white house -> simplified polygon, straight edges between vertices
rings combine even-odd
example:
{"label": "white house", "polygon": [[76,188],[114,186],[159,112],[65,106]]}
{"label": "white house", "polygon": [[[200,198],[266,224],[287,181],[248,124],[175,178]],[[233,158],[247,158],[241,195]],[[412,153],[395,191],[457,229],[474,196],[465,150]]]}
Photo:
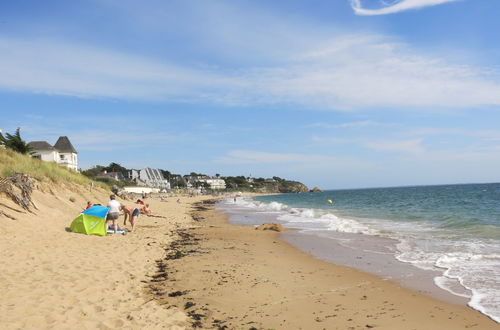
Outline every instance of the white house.
{"label": "white house", "polygon": [[210,189],[215,190],[221,189],[225,189],[226,185],[225,180],[222,179],[217,177],[212,177],[204,175],[191,175],[187,176],[184,176],[188,188],[193,188],[197,187],[201,184],[205,183],[209,185]]}
{"label": "white house", "polygon": [[169,181],[165,179],[160,169],[145,168],[140,170],[130,170],[128,174],[128,179],[136,182],[140,186],[150,187],[153,188],[157,188],[161,190],[170,190],[170,185]]}
{"label": "white house", "polygon": [[48,142],[44,141],[33,141],[28,143],[33,151],[32,157],[35,158],[50,162],[55,162],[78,172],[78,161],[77,152],[69,140],[67,136],[61,136],[57,141],[53,147]]}
{"label": "white house", "polygon": [[205,182],[209,184],[211,189],[215,190],[224,189],[226,188],[226,185],[225,180],[224,180],[220,178],[216,178],[210,177],[212,178],[205,179]]}

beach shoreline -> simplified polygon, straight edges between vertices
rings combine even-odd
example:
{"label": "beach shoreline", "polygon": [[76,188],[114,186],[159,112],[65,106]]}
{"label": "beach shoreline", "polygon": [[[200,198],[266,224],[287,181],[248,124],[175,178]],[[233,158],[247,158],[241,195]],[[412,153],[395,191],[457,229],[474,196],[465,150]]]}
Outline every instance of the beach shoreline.
{"label": "beach shoreline", "polygon": [[466,306],[447,303],[402,287],[393,282],[349,268],[319,260],[280,239],[280,233],[258,231],[251,227],[230,224],[227,216],[214,209],[203,206],[191,214],[197,221],[197,228],[190,229],[169,253],[167,268],[168,277],[155,290],[162,290],[161,298],[155,298],[159,303],[174,308],[185,309],[194,327],[210,328],[289,329],[362,329],[376,327],[387,329],[498,329],[498,324],[486,316]]}
{"label": "beach shoreline", "polygon": [[[33,213],[18,211],[17,220],[2,218],[0,224],[1,243],[0,258],[3,268],[0,278],[2,297],[0,304],[0,328],[48,329],[61,328],[117,329],[184,329],[188,328],[245,329],[362,329],[374,327],[386,329],[498,329],[498,324],[471,308],[441,302],[411,291],[372,275],[319,260],[281,240],[279,232],[255,230],[251,227],[230,224],[227,217],[215,209],[212,196],[147,199],[153,211],[152,216],[140,215],[136,233],[99,237],[67,232],[67,227],[88,201],[106,203],[110,192],[96,189],[91,192],[73,185],[52,187],[41,185],[32,194],[38,209]],[[12,202],[2,197],[1,204],[13,211],[20,208]],[[132,206],[134,200],[119,200]]]}

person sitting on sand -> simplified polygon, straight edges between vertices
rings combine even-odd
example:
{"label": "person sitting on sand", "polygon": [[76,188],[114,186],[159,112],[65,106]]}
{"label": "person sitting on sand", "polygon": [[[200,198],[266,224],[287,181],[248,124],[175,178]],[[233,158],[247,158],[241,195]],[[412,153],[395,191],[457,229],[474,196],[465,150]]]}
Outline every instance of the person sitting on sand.
{"label": "person sitting on sand", "polygon": [[144,205],[144,202],[142,200],[138,199],[136,202],[136,204]]}
{"label": "person sitting on sand", "polygon": [[148,215],[151,214],[151,211],[149,207],[149,204],[146,204],[142,209],[141,207],[140,213]]}
{"label": "person sitting on sand", "polygon": [[131,232],[134,232],[136,226],[138,215],[139,217],[140,212],[138,208],[131,207],[124,205],[122,205],[120,209],[124,211],[125,218],[124,219],[124,223],[122,224],[126,225],[127,218],[129,218],[129,220],[132,226]]}
{"label": "person sitting on sand", "polygon": [[109,211],[106,218],[107,222],[106,224],[107,226],[111,220],[112,222],[115,234],[116,233],[118,229],[118,225],[117,221],[120,215],[120,213],[121,203],[115,200],[115,195],[110,195],[110,200],[107,205],[109,209]]}
{"label": "person sitting on sand", "polygon": [[88,200],[87,205],[85,209],[86,210],[93,206],[91,202],[89,201]]}

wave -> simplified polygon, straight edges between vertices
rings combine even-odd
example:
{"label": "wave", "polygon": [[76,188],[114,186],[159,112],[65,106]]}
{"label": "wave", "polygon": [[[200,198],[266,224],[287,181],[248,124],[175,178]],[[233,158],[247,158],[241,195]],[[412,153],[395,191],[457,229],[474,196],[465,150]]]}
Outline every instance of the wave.
{"label": "wave", "polygon": [[279,213],[277,219],[283,224],[292,227],[304,230],[315,230],[319,229],[328,230],[346,233],[354,233],[370,235],[377,235],[381,232],[374,229],[356,220],[337,216],[332,211],[328,211],[324,209],[302,208],[292,207],[286,204],[274,201],[270,202],[262,202],[251,199],[241,198],[235,205],[250,208],[266,212]]}

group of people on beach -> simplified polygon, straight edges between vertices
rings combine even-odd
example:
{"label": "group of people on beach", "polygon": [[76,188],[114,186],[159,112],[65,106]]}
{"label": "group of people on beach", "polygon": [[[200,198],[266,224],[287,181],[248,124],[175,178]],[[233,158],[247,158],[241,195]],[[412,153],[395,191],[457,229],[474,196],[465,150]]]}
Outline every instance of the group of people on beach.
{"label": "group of people on beach", "polygon": [[[124,220],[123,225],[126,225],[128,219],[132,227],[131,232],[135,231],[138,218],[140,214],[144,214],[148,215],[152,213],[148,203],[147,205],[140,199],[136,201],[136,204],[144,206],[142,208],[129,206],[123,204],[116,200],[116,195],[110,195],[110,199],[107,205],[109,209],[106,219],[106,229],[112,230],[116,233],[121,230],[118,224],[118,220],[122,211],[124,215]],[[94,205],[89,201],[87,204],[87,209]]]}

